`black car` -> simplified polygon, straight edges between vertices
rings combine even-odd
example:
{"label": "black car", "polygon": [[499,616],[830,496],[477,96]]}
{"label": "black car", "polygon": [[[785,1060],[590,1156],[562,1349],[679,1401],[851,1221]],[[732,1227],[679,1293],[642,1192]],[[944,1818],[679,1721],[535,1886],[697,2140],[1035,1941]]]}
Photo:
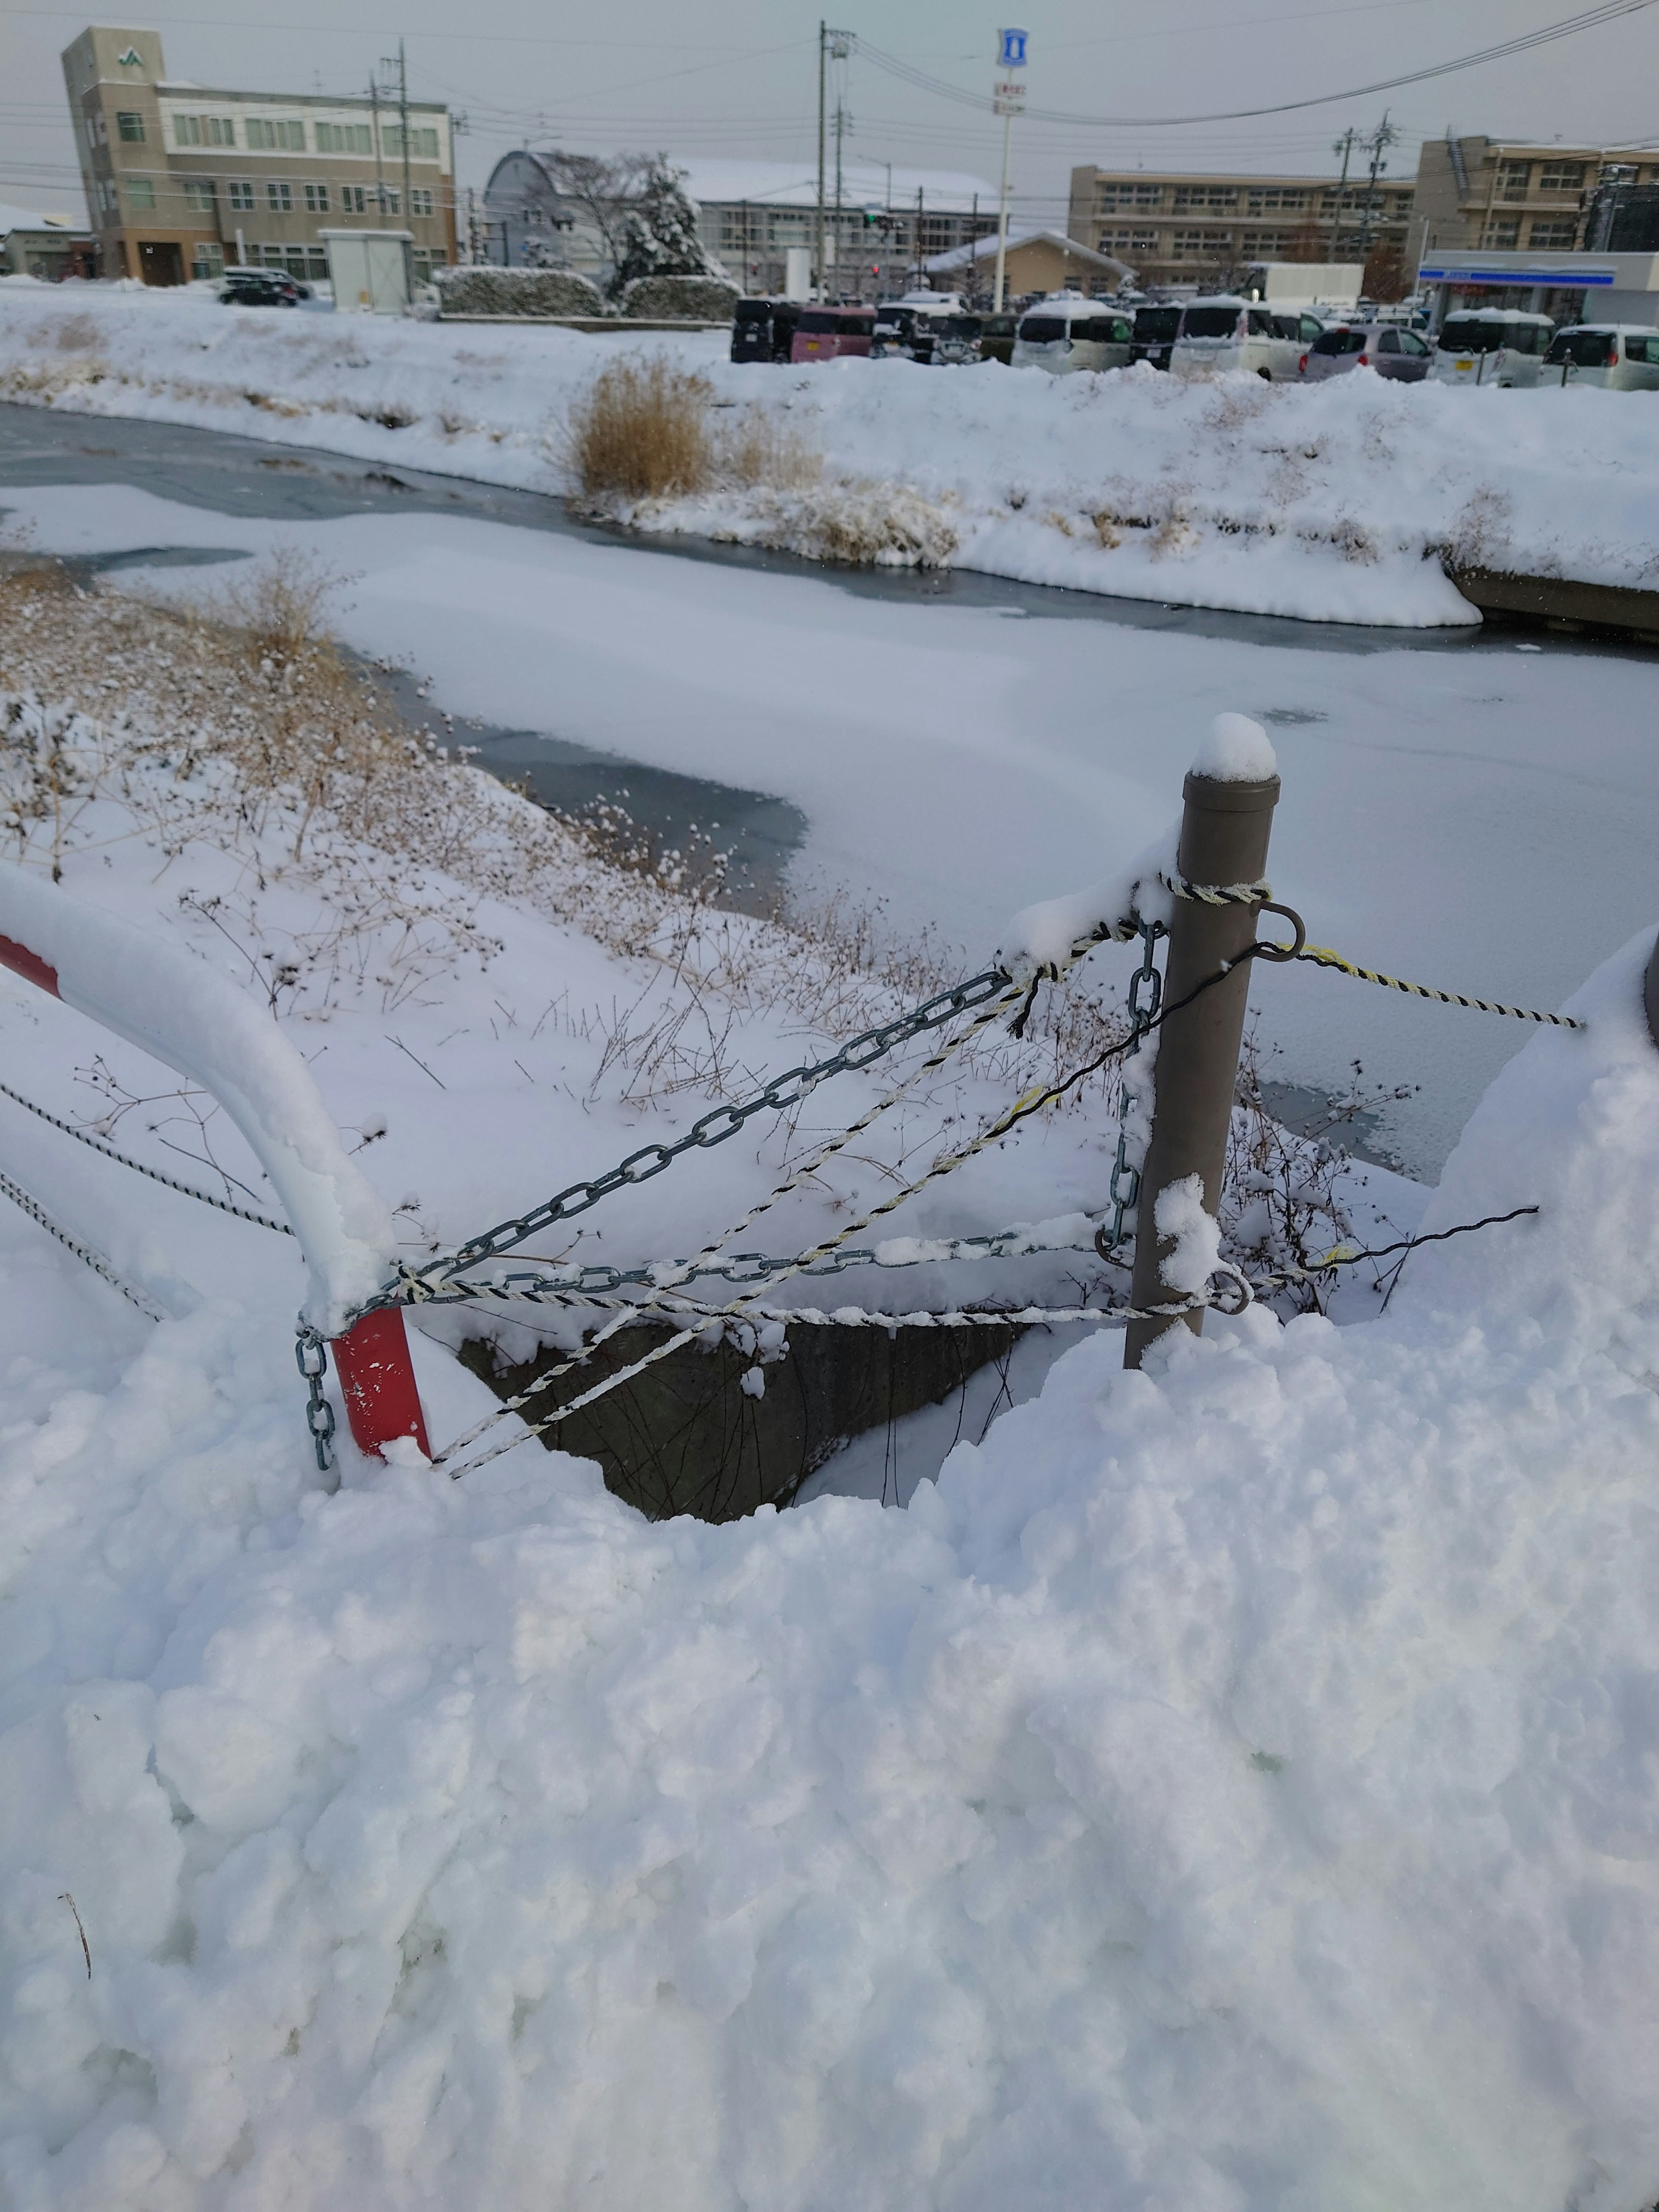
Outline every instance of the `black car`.
{"label": "black car", "polygon": [[998,361],[1006,365],[1011,364],[1019,317],[1012,313],[986,315],[980,319],[980,351],[981,359]]}
{"label": "black car", "polygon": [[788,362],[800,313],[799,302],[767,297],[740,299],[734,310],[730,358],[734,362]]}
{"label": "black car", "polygon": [[307,290],[294,279],[280,270],[266,270],[253,271],[239,271],[228,276],[218,296],[222,304],[269,306],[297,307]]}
{"label": "black car", "polygon": [[1130,356],[1131,362],[1146,360],[1156,369],[1169,371],[1173,346],[1178,332],[1182,311],[1178,305],[1156,305],[1139,307],[1135,313]]}

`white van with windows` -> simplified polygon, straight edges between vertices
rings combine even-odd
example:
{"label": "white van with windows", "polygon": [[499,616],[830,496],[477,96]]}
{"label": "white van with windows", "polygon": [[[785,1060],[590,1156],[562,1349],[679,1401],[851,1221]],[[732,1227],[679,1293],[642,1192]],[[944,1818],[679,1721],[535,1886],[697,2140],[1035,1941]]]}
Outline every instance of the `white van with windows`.
{"label": "white van with windows", "polygon": [[1432,380],[1459,385],[1496,385],[1504,389],[1535,387],[1554,332],[1553,320],[1542,315],[1507,309],[1458,310],[1449,315],[1437,335],[1429,374]]}
{"label": "white van with windows", "polygon": [[1039,368],[1055,374],[1117,368],[1129,364],[1134,321],[1131,311],[1070,292],[1062,292],[1037,301],[1020,317],[1012,356],[1012,366]]}
{"label": "white van with windows", "polygon": [[1271,380],[1295,380],[1300,376],[1302,359],[1326,325],[1312,310],[1271,307],[1238,297],[1219,296],[1193,300],[1183,308],[1170,362],[1172,373],[1188,378],[1243,370]]}
{"label": "white van with windows", "polygon": [[1659,390],[1659,327],[1584,324],[1558,331],[1545,357],[1539,380],[1544,384],[1578,384],[1613,390]]}

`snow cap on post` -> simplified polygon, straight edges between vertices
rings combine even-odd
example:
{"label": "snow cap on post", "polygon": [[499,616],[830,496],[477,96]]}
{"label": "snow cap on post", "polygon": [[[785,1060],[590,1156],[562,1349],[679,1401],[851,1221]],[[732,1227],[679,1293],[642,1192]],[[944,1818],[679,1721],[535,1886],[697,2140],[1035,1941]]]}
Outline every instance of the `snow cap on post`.
{"label": "snow cap on post", "polygon": [[1276,755],[1265,730],[1259,723],[1240,714],[1230,712],[1216,715],[1192,765],[1192,774],[1224,782],[1266,782],[1277,774]]}
{"label": "snow cap on post", "polygon": [[62,1000],[207,1090],[224,1108],[265,1169],[310,1272],[305,1320],[326,1337],[338,1336],[350,1311],[380,1289],[391,1272],[396,1241],[389,1209],[347,1154],[309,1069],[268,1013],[206,963],[16,866],[0,864],[0,939],[27,957],[6,963],[50,990],[40,970],[50,973]]}

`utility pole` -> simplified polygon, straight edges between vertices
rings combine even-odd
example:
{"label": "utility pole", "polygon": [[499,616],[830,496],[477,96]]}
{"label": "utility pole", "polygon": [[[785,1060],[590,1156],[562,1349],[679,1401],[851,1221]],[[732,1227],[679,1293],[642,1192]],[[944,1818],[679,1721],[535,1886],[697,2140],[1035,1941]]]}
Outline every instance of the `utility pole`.
{"label": "utility pole", "polygon": [[1003,312],[1005,294],[1012,121],[1012,109],[1004,109],[1005,133],[999,206],[998,234],[993,313],[999,315]]}
{"label": "utility pole", "polygon": [[410,227],[412,216],[412,201],[410,191],[410,150],[405,50],[404,40],[400,36],[398,62],[399,86],[399,107],[403,161],[403,191],[402,215],[404,226]]}
{"label": "utility pole", "polygon": [[377,217],[382,225],[386,219],[386,198],[383,173],[381,133],[380,121],[380,91],[377,74],[372,73],[369,88],[372,112],[372,124],[376,174],[375,190]]}
{"label": "utility pole", "polygon": [[824,295],[823,280],[825,231],[826,97],[827,26],[821,18],[818,36],[818,92],[817,202],[815,267],[817,296],[821,301]]}
{"label": "utility pole", "polygon": [[1330,260],[1334,264],[1340,258],[1340,226],[1352,154],[1358,135],[1351,125],[1334,145],[1332,150],[1341,156],[1340,177],[1336,193],[1332,221]]}
{"label": "utility pole", "polygon": [[1389,119],[1389,111],[1385,110],[1383,117],[1376,131],[1364,144],[1370,155],[1367,197],[1360,243],[1367,256],[1373,240],[1377,183],[1380,173],[1386,167],[1386,150],[1397,141],[1399,134]]}

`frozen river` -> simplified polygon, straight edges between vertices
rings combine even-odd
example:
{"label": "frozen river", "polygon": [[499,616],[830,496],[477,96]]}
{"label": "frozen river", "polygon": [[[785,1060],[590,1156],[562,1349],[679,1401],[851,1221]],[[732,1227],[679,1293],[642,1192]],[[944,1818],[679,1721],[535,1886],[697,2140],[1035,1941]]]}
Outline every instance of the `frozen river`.
{"label": "frozen river", "polygon": [[[405,662],[447,713],[559,742],[566,762],[601,757],[726,787],[733,818],[757,824],[798,889],[843,885],[883,900],[896,930],[937,927],[978,965],[1014,908],[1107,873],[1178,811],[1182,774],[1212,715],[1232,708],[1270,724],[1284,781],[1271,870],[1278,893],[1304,913],[1310,937],[1366,963],[1459,991],[1549,1008],[1659,908],[1659,752],[1652,736],[1659,655],[1638,649],[1487,635],[1371,633],[1104,601],[963,575],[832,574],[777,556],[657,549],[572,524],[551,501],[184,430],[0,408],[0,503],[39,549],[100,557],[175,588],[211,589],[213,567],[152,567],[299,546],[337,575],[335,623],[354,648]],[[1340,1088],[1357,1059],[1369,1080],[1421,1087],[1391,1111],[1385,1134],[1413,1170],[1432,1177],[1490,1075],[1527,1037],[1520,1024],[1419,1004],[1304,969],[1256,975],[1254,999],[1280,1079],[1320,1091]]]}

